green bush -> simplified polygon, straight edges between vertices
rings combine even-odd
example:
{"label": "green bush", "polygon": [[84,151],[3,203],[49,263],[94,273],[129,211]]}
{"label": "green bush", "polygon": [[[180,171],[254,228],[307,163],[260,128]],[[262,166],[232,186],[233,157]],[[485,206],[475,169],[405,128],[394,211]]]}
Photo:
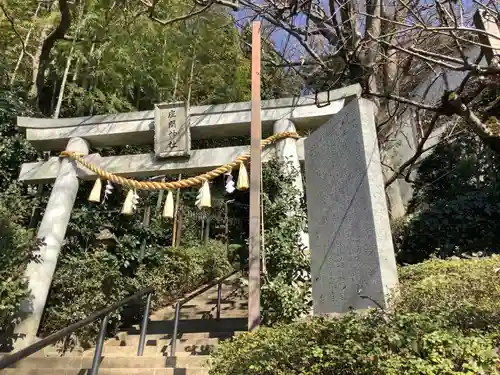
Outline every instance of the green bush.
{"label": "green bush", "polygon": [[481,251],[488,254],[499,252],[498,245],[500,241],[500,223],[497,219],[500,214],[500,162],[499,155],[495,153],[461,123],[457,126],[454,122],[448,131],[443,132],[443,138],[455,131],[457,135],[452,142],[441,142],[433,149],[432,153],[419,164],[415,181],[413,196],[408,208],[410,214],[399,223],[393,226],[394,241],[398,251],[398,260],[403,263],[417,263],[435,256],[443,258],[461,254]]}
{"label": "green bush", "polygon": [[[167,247],[171,242],[171,222],[162,218],[158,215],[152,215],[150,225],[146,227],[142,225],[142,215],[125,216],[117,214],[116,207],[120,207],[126,192],[117,187],[107,199],[105,204],[93,205],[86,200],[92,185],[84,183],[78,194],[78,198],[67,231],[64,245],[58,259],[58,265],[52,283],[40,329],[40,335],[47,335],[87,316],[99,309],[130,295],[151,284],[157,292],[153,301],[153,308],[178,297],[217,277],[229,272],[230,267],[226,248],[222,243],[214,241],[205,246],[180,247],[175,249]],[[129,324],[138,320],[141,309],[137,304],[134,308],[127,308],[112,316],[109,324],[110,334],[121,324]],[[81,346],[91,345],[95,338],[100,324],[96,321],[93,325],[71,337],[64,343],[70,347],[78,341]],[[143,207],[147,203],[155,207],[157,196],[144,194],[139,202],[139,212],[143,213]]]}
{"label": "green bush", "polygon": [[[271,159],[265,166],[263,170],[264,193],[263,197],[264,219],[265,230],[264,234],[265,272],[262,282],[261,294],[263,323],[267,325],[278,323],[289,323],[309,313],[312,302],[310,272],[310,259],[305,254],[300,242],[300,234],[302,230],[306,230],[306,222],[305,203],[303,198],[297,199],[299,192],[294,188],[293,183],[298,173],[290,163],[286,169],[277,159]],[[291,210],[294,214],[290,215]]]}
{"label": "green bush", "polygon": [[158,303],[170,302],[173,299],[179,297],[201,285],[212,281],[228,274],[233,270],[228,258],[225,245],[219,242],[211,240],[206,246],[199,246],[172,248],[168,248],[164,250],[163,260],[159,266],[152,268],[142,264],[137,273],[137,281],[142,285],[152,285],[162,298]]}
{"label": "green bush", "polygon": [[395,242],[398,250],[397,255],[399,262],[416,263],[428,259],[432,256],[444,258],[463,253],[471,253],[475,251],[481,251],[485,253],[493,253],[498,252],[498,244],[500,240],[500,223],[497,219],[500,215],[500,195],[497,189],[481,189],[483,190],[469,192],[449,200],[441,200],[436,202],[429,208],[421,211],[406,219],[406,223],[395,228]]}
{"label": "green bush", "polygon": [[500,374],[500,364],[497,351],[500,341],[500,273],[495,272],[500,266],[500,256],[485,259],[469,260],[431,260],[418,265],[403,267],[400,271],[401,291],[390,312],[371,310],[362,314],[351,313],[337,318],[315,318],[273,328],[261,328],[257,332],[241,335],[230,341],[223,343],[214,354],[211,375],[247,375],[381,374]]}
{"label": "green bush", "polygon": [[0,191],[6,189],[12,182],[16,180],[19,172],[19,167],[21,163],[36,159],[37,154],[34,149],[22,134],[22,133],[16,125],[16,116],[32,116],[36,114],[30,104],[23,100],[22,93],[0,87]]}
{"label": "green bush", "polygon": [[[41,335],[47,335],[87,317],[92,313],[117,301],[135,292],[133,280],[124,276],[120,271],[119,263],[109,255],[105,249],[98,249],[84,253],[80,256],[68,255],[61,257],[53,280],[41,328]],[[99,330],[99,322],[97,321],[91,325],[75,333],[75,336],[67,338],[65,345],[71,346],[77,337],[84,347],[94,340]],[[118,312],[112,314],[110,318],[110,330],[114,328],[119,324],[120,316]]]}
{"label": "green bush", "polygon": [[464,331],[476,329],[494,332],[500,327],[500,274],[495,271],[500,268],[500,255],[489,258],[445,260],[433,259],[420,264],[400,268],[401,292],[396,304],[399,311],[421,313],[439,319],[446,327],[456,327]]}
{"label": "green bush", "polygon": [[318,318],[273,328],[261,328],[255,333],[241,335],[219,347],[212,360],[211,375],[291,375],[364,374],[368,375],[431,374],[497,374],[496,365],[498,357],[494,349],[494,338],[486,335],[467,336],[458,331],[444,329],[430,317],[417,314],[401,314],[387,315],[379,311],[373,311],[364,315],[352,313],[340,318]]}
{"label": "green bush", "polygon": [[[156,248],[149,250],[155,253],[155,262],[147,262],[147,259],[134,270],[130,270],[129,274],[123,270],[123,262],[104,247],[87,251],[77,256],[69,253],[61,256],[53,281],[42,325],[42,334],[46,335],[84,318],[97,310],[134,293],[138,290],[152,285],[156,292],[153,304],[154,308],[181,296],[204,284],[230,272],[231,266],[228,261],[224,244],[212,241],[206,246],[183,248]],[[96,338],[99,328],[99,321],[64,341],[64,345],[70,347],[77,342],[84,347],[91,345]],[[119,311],[111,316],[109,326],[110,335],[123,322],[124,316]]]}
{"label": "green bush", "polygon": [[29,296],[27,282],[24,278],[24,272],[27,265],[31,260],[36,260],[37,256],[36,251],[40,243],[34,239],[33,233],[25,229],[15,221],[16,217],[0,200],[0,249],[1,253],[0,260],[0,346],[5,345],[9,346],[11,344],[5,341],[4,335],[12,329],[17,321],[16,316],[21,301]]}

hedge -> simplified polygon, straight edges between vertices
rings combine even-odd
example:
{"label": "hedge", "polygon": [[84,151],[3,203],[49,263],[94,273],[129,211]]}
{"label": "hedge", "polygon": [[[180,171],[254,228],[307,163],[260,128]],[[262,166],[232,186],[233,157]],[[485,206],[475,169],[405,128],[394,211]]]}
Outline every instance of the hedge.
{"label": "hedge", "polygon": [[296,323],[261,329],[254,333],[244,334],[222,344],[214,354],[212,360],[210,375],[265,375],[390,374],[500,374],[498,348],[499,344],[500,304],[500,275],[494,271],[500,264],[500,257],[475,260],[431,260],[421,264],[400,269],[401,293],[394,301],[394,308],[390,311],[373,310],[363,314],[351,313],[339,318],[311,318]]}

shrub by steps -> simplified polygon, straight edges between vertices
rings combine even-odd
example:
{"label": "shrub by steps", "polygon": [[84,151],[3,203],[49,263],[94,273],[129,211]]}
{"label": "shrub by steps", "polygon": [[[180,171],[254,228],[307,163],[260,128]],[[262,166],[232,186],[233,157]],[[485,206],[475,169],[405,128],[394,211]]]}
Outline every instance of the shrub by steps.
{"label": "shrub by steps", "polygon": [[[166,302],[170,302],[187,294],[204,284],[229,273],[232,269],[223,244],[212,240],[207,246],[198,246],[179,248],[156,248],[158,261],[141,265],[132,273],[128,275],[123,270],[121,265],[111,253],[105,249],[94,249],[78,256],[65,256],[60,261],[53,280],[48,305],[45,311],[41,332],[44,335],[52,333],[68,325],[86,317],[103,307],[107,306],[151,284],[156,292],[153,298],[152,310],[158,309]],[[142,304],[131,305],[111,315],[108,327],[109,335],[113,334],[120,325],[141,321],[144,301]],[[86,348],[92,346],[98,334],[100,322],[96,321],[91,325],[77,332],[75,336],[69,337],[65,345],[71,347],[77,344]]]}
{"label": "shrub by steps", "polygon": [[364,314],[348,314],[338,318],[313,318],[291,324],[259,329],[256,333],[243,334],[228,342],[222,343],[214,354],[210,375],[308,375],[351,374],[355,375],[438,374],[500,374],[498,347],[500,343],[500,274],[494,271],[500,267],[500,257],[471,260],[431,260],[418,265],[402,268],[400,272],[401,286],[400,297],[394,301],[394,312],[374,310]]}

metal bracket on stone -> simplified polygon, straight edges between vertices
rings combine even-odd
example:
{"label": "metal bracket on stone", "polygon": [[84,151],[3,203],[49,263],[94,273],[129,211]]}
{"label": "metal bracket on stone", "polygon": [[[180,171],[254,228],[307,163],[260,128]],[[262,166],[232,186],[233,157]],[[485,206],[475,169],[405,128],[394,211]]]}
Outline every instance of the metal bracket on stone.
{"label": "metal bracket on stone", "polygon": [[172,103],[163,103],[155,105],[154,132],[154,145],[155,157],[160,158],[178,157],[185,156],[190,156],[191,145],[190,126],[189,115],[186,106],[184,102],[174,102]]}

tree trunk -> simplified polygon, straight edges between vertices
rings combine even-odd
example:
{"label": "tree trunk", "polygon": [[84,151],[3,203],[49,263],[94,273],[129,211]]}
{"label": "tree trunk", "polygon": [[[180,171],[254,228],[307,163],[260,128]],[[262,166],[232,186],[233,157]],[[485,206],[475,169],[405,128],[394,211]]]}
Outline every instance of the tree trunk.
{"label": "tree trunk", "polygon": [[33,57],[32,68],[32,77],[31,86],[29,92],[29,97],[32,101],[37,99],[39,94],[38,87],[36,83],[39,72],[40,62],[40,57],[42,52],[43,44],[49,32],[51,25],[45,25],[42,30],[40,36],[40,41],[36,51]]}
{"label": "tree trunk", "polygon": [[71,23],[71,15],[68,2],[67,0],[58,0],[60,15],[61,15],[59,23],[51,33],[47,35],[48,31],[51,26],[47,25],[42,31],[41,40],[39,47],[35,56],[35,60],[33,66],[33,75],[32,86],[29,95],[31,99],[37,99],[39,107],[41,103],[41,96],[42,90],[45,84],[45,75],[46,71],[50,65],[50,54],[57,40],[63,38],[70,27]]}

